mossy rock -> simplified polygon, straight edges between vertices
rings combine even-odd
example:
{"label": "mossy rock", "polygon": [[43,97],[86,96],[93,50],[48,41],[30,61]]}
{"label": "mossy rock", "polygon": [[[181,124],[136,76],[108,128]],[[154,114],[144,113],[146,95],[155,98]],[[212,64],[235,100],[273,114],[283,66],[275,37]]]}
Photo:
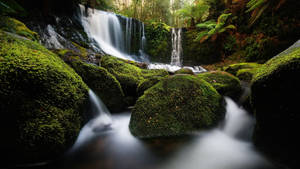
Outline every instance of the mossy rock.
{"label": "mossy rock", "polygon": [[88,88],[82,80],[80,76],[76,74],[74,70],[66,64],[57,56],[36,42],[21,38],[17,35],[13,35],[0,31],[0,111],[2,115],[1,120],[1,133],[6,136],[1,140],[0,149],[4,152],[8,152],[5,158],[14,160],[14,162],[34,162],[56,158],[64,153],[74,142],[83,124],[83,117],[82,110],[88,98]]}
{"label": "mossy rock", "polygon": [[0,25],[0,29],[4,30],[5,31],[17,34],[23,37],[27,38],[31,40],[38,41],[39,39],[39,35],[35,32],[34,32],[29,29],[28,29],[26,25],[20,21],[16,19],[4,16],[0,16],[0,21],[1,19]]}
{"label": "mossy rock", "polygon": [[144,92],[144,95],[139,98],[132,112],[129,128],[133,135],[141,138],[164,137],[182,135],[186,134],[190,132],[209,128],[215,126],[224,115],[223,99],[211,85],[205,81],[191,75],[175,75],[163,79],[155,85]]}
{"label": "mossy rock", "polygon": [[191,69],[185,68],[181,68],[183,69],[180,69],[176,71],[175,70],[175,74],[189,74],[194,75],[194,73]]}
{"label": "mossy rock", "polygon": [[154,70],[142,69],[132,64],[127,63],[127,61],[114,57],[110,56],[106,55],[108,56],[103,56],[101,59],[101,66],[105,68],[117,78],[121,85],[124,92],[125,96],[137,96],[137,92],[136,91],[139,84],[143,80],[153,76],[159,76],[163,77],[168,75],[168,72],[164,70]]}
{"label": "mossy rock", "polygon": [[140,83],[137,88],[138,97],[139,96],[141,96],[145,93],[143,92],[150,88],[156,84],[162,79],[164,78],[162,77],[158,77],[154,76],[154,77],[149,78],[142,81]]}
{"label": "mossy rock", "polygon": [[105,68],[90,64],[85,63],[81,61],[73,61],[75,62],[71,62],[71,65],[76,72],[80,75],[85,83],[98,95],[108,108],[110,111],[114,112],[118,112],[124,109],[125,104],[124,101],[124,95],[123,91],[119,82],[112,74],[108,72]]}
{"label": "mossy rock", "polygon": [[247,82],[251,82],[251,81],[255,74],[257,70],[257,68],[252,68],[248,69],[242,69],[238,70],[237,75],[236,75],[239,79]]}
{"label": "mossy rock", "polygon": [[204,80],[211,84],[221,95],[229,96],[235,99],[237,99],[241,93],[242,90],[240,80],[236,77],[229,73],[221,71],[214,71],[210,72],[207,72],[196,75],[199,76],[197,77]]}
{"label": "mossy rock", "polygon": [[241,63],[233,64],[223,68],[223,70],[227,72],[233,74],[231,75],[237,76],[237,72],[241,69],[255,69],[260,67],[261,65],[261,64],[249,62],[244,62],[246,63]]}
{"label": "mossy rock", "polygon": [[298,168],[298,151],[295,147],[299,146],[299,140],[297,134],[300,127],[299,100],[300,83],[299,79],[300,69],[300,40],[297,43],[287,50],[267,62],[258,69],[252,81],[251,91],[251,102],[256,118],[256,126],[254,136],[254,140],[256,145],[268,154],[271,154],[282,162],[288,164],[293,168]]}

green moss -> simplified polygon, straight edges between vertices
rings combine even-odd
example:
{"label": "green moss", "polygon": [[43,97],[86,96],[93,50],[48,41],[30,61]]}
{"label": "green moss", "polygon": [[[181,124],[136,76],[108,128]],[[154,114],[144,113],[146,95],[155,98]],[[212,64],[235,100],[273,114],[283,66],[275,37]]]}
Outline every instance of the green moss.
{"label": "green moss", "polygon": [[0,29],[1,29],[8,32],[14,33],[29,39],[31,40],[38,41],[39,39],[39,35],[35,32],[34,32],[27,28],[25,24],[21,22],[20,21],[13,18],[2,16],[0,16],[0,21],[1,19],[0,25]]}
{"label": "green moss", "polygon": [[[2,113],[1,124],[7,124],[4,122],[8,121],[12,127],[0,129],[2,133],[7,133],[6,139],[1,141],[6,141],[6,145],[10,151],[15,151],[13,159],[25,161],[45,160],[51,158],[55,158],[66,150],[75,140],[83,123],[82,113],[81,109],[87,99],[88,88],[77,74],[57,56],[36,42],[20,38],[16,36],[0,31],[0,112]],[[16,133],[12,138],[10,133]]]}
{"label": "green moss", "polygon": [[183,69],[180,69],[176,71],[175,70],[175,74],[189,74],[194,75],[194,73],[191,69],[185,68],[181,68]]}
{"label": "green moss", "polygon": [[241,69],[255,69],[260,67],[262,65],[257,63],[252,62],[254,63],[248,62],[244,62],[246,63],[241,63],[233,64],[223,68],[223,70],[236,76],[238,71]]}
{"label": "green moss", "polygon": [[168,63],[170,60],[170,56],[169,58],[172,49],[171,42],[171,36],[170,27],[163,23],[152,22],[145,25],[146,34],[147,42],[146,53],[150,55],[151,57],[151,61],[154,62]]}
{"label": "green moss", "polygon": [[238,70],[237,75],[237,77],[241,80],[248,82],[252,82],[251,81],[257,70],[257,68],[253,68],[251,69],[242,69]]}
{"label": "green moss", "polygon": [[241,91],[241,87],[240,80],[234,76],[226,72],[218,71],[214,71],[212,72],[207,72],[197,75],[199,78],[204,80],[211,84],[220,94],[236,98],[238,97]]}
{"label": "green moss", "polygon": [[159,137],[179,135],[187,134],[189,132],[214,126],[223,116],[222,98],[214,88],[210,84],[191,75],[177,75],[169,77],[163,79],[155,85],[144,92],[144,95],[139,98],[134,108],[132,113],[129,127],[132,134],[138,137],[144,138],[151,137]]}
{"label": "green moss", "polygon": [[114,112],[119,111],[121,111],[124,107],[124,95],[123,91],[119,82],[112,74],[108,72],[105,68],[85,63],[81,61],[73,61],[75,62],[71,62],[71,65],[76,72],[82,77],[84,82],[98,95],[108,108],[109,110]]}
{"label": "green moss", "polygon": [[126,61],[121,59],[116,58],[111,56],[103,56],[101,59],[101,66],[105,68],[111,73],[115,76],[120,83],[125,94],[125,96],[137,96],[136,89],[137,91],[138,84],[146,78],[148,78],[154,76],[165,76],[169,74],[164,70],[152,70],[142,69],[132,64],[126,63]]}
{"label": "green moss", "polygon": [[156,84],[162,79],[164,78],[162,77],[155,77],[154,75],[154,77],[146,79],[140,82],[137,89],[138,96],[141,96],[145,93],[143,92],[150,88]]}
{"label": "green moss", "polygon": [[[251,90],[251,101],[252,107],[255,113],[256,120],[255,135],[254,140],[256,145],[266,152],[271,154],[279,159],[283,159],[289,163],[297,158],[289,158],[291,154],[297,154],[298,152],[295,148],[299,143],[297,140],[297,136],[289,133],[297,133],[300,126],[299,125],[300,116],[299,111],[299,97],[300,83],[299,79],[300,69],[300,52],[299,41],[291,48],[290,48],[281,54],[271,59],[259,68],[252,81]],[[297,164],[294,160],[294,165]]]}

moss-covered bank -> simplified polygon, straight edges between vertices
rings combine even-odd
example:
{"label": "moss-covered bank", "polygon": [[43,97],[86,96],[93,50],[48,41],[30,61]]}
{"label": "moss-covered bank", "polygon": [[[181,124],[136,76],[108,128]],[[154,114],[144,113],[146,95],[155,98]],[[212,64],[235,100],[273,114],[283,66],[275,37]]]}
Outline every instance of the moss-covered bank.
{"label": "moss-covered bank", "polygon": [[17,35],[13,35],[0,31],[0,92],[1,132],[5,137],[1,139],[1,150],[5,155],[8,163],[10,158],[19,162],[34,162],[56,158],[71,146],[74,142],[83,124],[82,108],[88,96],[88,89],[80,77],[66,64],[61,59],[38,43],[18,37]]}
{"label": "moss-covered bank", "polygon": [[132,113],[129,127],[132,134],[141,138],[158,137],[162,137],[178,135],[183,135],[193,131],[211,127],[217,124],[224,114],[224,110],[222,104],[222,98],[214,88],[207,82],[191,75],[178,75],[172,76],[163,79],[157,84],[145,91],[144,95],[139,98],[134,108]]}
{"label": "moss-covered bank", "polygon": [[253,79],[251,89],[252,90],[251,97],[252,108],[254,109],[257,122],[254,135],[254,140],[257,146],[282,162],[287,164],[292,168],[298,168],[298,150],[294,147],[299,147],[298,130],[300,128],[299,123],[300,119],[299,108],[299,99],[300,83],[299,79],[300,69],[300,40],[294,46],[281,54],[273,58],[266,63],[258,70]]}

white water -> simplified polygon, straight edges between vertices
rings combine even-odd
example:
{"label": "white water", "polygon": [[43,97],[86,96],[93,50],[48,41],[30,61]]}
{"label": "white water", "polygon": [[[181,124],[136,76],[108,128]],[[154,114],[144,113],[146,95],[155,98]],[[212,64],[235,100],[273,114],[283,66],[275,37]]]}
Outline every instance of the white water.
{"label": "white water", "polygon": [[47,48],[54,49],[61,49],[65,47],[59,42],[62,41],[60,42],[65,42],[66,40],[60,35],[56,32],[55,31],[54,29],[51,25],[47,25],[47,26],[44,31],[44,32],[41,37],[44,42],[44,43]]}
{"label": "white water", "polygon": [[79,135],[73,147],[73,149],[78,147],[84,143],[88,140],[92,138],[96,135],[96,133],[105,131],[109,129],[111,129],[112,121],[111,115],[109,111],[105,105],[97,95],[91,90],[89,90],[89,98],[91,107],[91,111],[93,118],[84,126]]}
{"label": "white water", "polygon": [[[177,151],[168,154],[168,157],[161,160],[162,157],[154,152],[158,151],[142,141],[132,136],[128,127],[130,118],[130,114],[112,115],[112,128],[96,132],[92,128],[90,122],[84,127],[80,134],[79,138],[76,143],[80,141],[82,146],[87,148],[81,149],[78,153],[79,159],[88,157],[87,161],[80,162],[72,161],[71,166],[81,166],[79,169],[89,168],[89,166],[94,166],[91,168],[116,169],[123,169],[127,168],[134,169],[143,168],[150,169],[263,169],[268,169],[273,168],[270,163],[257,152],[251,142],[249,136],[252,132],[253,120],[244,109],[241,108],[229,98],[225,98],[227,104],[226,109],[226,116],[223,124],[212,130],[204,131],[194,134],[192,140],[186,143]],[[88,142],[91,138],[95,140],[91,142]],[[94,98],[92,92],[90,98]],[[112,162],[108,165],[104,162]],[[162,144],[163,147],[170,146]],[[97,137],[92,137],[92,135],[97,135]],[[161,144],[158,142],[155,144]]]}
{"label": "white water", "polygon": [[178,67],[182,66],[181,60],[182,52],[183,51],[182,48],[181,40],[182,42],[181,35],[182,29],[180,28],[176,30],[175,28],[172,28],[172,46],[171,63],[170,63],[171,65],[180,66]]}
{"label": "white water", "polygon": [[185,168],[190,169],[248,169],[267,168],[271,168],[270,163],[265,160],[260,154],[255,151],[249,136],[252,132],[253,123],[253,119],[249,116],[245,110],[241,108],[229,98],[226,98],[226,117],[224,122],[224,126],[221,126],[211,131],[200,133],[200,137],[193,142],[193,143],[182,150],[164,166],[160,169],[181,169]]}
{"label": "white water", "polygon": [[90,38],[95,40],[103,51],[108,54],[114,56],[124,59],[134,60],[132,57],[125,53],[125,46],[124,39],[121,27],[121,25],[118,18],[115,14],[94,9],[95,10],[93,10],[89,8],[87,10],[88,16],[85,15],[85,10],[84,6],[80,5],[81,13],[81,21],[84,28],[84,29]]}

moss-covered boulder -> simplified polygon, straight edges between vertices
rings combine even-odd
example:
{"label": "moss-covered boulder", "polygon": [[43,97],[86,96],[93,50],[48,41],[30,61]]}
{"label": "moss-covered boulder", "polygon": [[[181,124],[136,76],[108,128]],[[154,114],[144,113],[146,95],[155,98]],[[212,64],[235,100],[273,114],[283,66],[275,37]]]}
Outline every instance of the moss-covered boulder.
{"label": "moss-covered boulder", "polygon": [[299,167],[298,154],[299,140],[298,134],[300,126],[299,101],[300,82],[299,78],[300,72],[300,40],[295,45],[279,55],[273,58],[266,63],[258,70],[253,79],[251,89],[251,100],[252,106],[255,112],[256,121],[257,121],[255,130],[254,139],[256,145],[266,152],[279,159],[281,162],[289,164],[293,168]]}
{"label": "moss-covered boulder", "polygon": [[176,74],[189,74],[194,75],[194,73],[191,69],[187,68],[182,68],[174,72]]}
{"label": "moss-covered boulder", "polygon": [[82,78],[85,83],[98,95],[108,108],[109,110],[113,112],[117,112],[123,110],[124,106],[125,106],[124,101],[124,95],[123,91],[119,82],[112,74],[108,72],[105,68],[90,64],[85,63],[81,61],[75,61],[70,63],[73,68]]}
{"label": "moss-covered boulder", "polygon": [[226,72],[220,71],[214,71],[210,72],[207,72],[196,75],[199,76],[197,77],[204,80],[211,84],[221,95],[229,96],[233,98],[238,98],[242,90],[240,80],[231,74]]}
{"label": "moss-covered boulder", "polygon": [[161,77],[169,75],[168,74],[168,72],[164,70],[154,70],[142,69],[132,64],[127,63],[127,61],[114,57],[110,56],[106,55],[108,56],[103,56],[101,59],[101,67],[105,68],[111,73],[115,76],[120,83],[124,92],[125,96],[131,96],[136,97],[137,95],[137,88],[141,81],[148,78],[155,76]]}
{"label": "moss-covered boulder", "polygon": [[[36,42],[21,38],[17,35],[13,35],[0,31],[0,106],[1,118],[0,122],[1,126],[0,130],[3,136],[0,140],[0,151],[5,153],[5,159],[12,159],[19,162],[33,162],[56,158],[69,148],[74,142],[83,124],[83,118],[82,109],[88,97],[88,88],[82,80],[80,76],[57,56]],[[9,160],[4,161],[9,162]]]}
{"label": "moss-covered boulder", "polygon": [[141,96],[145,93],[143,92],[150,88],[156,84],[162,79],[164,78],[162,77],[154,77],[156,76],[149,78],[144,80],[140,82],[137,88],[138,97],[139,96]]}
{"label": "moss-covered boulder", "polygon": [[237,76],[237,72],[242,69],[255,69],[260,67],[261,65],[261,64],[249,62],[245,62],[247,63],[241,63],[233,64],[223,68],[223,70],[236,76]]}
{"label": "moss-covered boulder", "polygon": [[20,21],[16,19],[4,16],[0,16],[0,21],[1,19],[0,25],[0,29],[1,29],[8,32],[14,33],[29,39],[32,40],[37,40],[39,39],[39,35],[35,32],[34,32],[27,28],[25,24]]}
{"label": "moss-covered boulder", "polygon": [[158,137],[163,137],[179,135],[183,135],[193,131],[209,128],[216,125],[220,119],[222,119],[224,115],[223,99],[211,85],[205,81],[191,75],[178,75],[172,76],[163,79],[157,84],[145,91],[144,95],[139,98],[132,112],[129,128],[133,135],[141,138]]}

